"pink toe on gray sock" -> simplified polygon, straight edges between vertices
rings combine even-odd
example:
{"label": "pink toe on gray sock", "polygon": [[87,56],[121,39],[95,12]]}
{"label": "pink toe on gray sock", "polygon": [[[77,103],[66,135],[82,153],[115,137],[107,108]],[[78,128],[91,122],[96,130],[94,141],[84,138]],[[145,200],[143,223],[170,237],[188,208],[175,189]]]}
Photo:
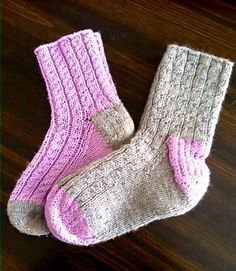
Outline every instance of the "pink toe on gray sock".
{"label": "pink toe on gray sock", "polygon": [[47,201],[45,208],[45,215],[48,226],[52,234],[60,240],[71,244],[84,245],[89,245],[94,243],[95,239],[92,235],[89,226],[88,221],[86,217],[83,213],[77,202],[69,197],[65,190],[55,185],[51,191],[48,196]]}

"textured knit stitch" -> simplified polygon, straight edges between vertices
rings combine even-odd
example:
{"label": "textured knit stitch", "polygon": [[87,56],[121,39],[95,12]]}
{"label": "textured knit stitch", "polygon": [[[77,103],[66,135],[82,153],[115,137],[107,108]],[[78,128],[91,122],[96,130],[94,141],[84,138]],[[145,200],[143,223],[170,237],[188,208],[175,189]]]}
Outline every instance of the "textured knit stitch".
{"label": "textured knit stitch", "polygon": [[[102,44],[101,38],[98,33],[94,34],[91,30],[86,30],[63,37],[55,42],[38,47],[35,51],[47,88],[51,109],[51,124],[41,147],[18,181],[11,195],[8,205],[8,213],[11,223],[22,232],[34,235],[41,235],[49,233],[44,216],[44,207],[47,194],[55,182],[87,165],[91,162],[106,155],[130,138],[134,130],[133,122],[117,95],[116,89],[111,79]],[[109,136],[106,130],[109,124]]]}
{"label": "textured knit stitch", "polygon": [[45,210],[47,222],[52,233],[59,239],[65,242],[80,245],[89,245],[108,240],[156,220],[183,214],[193,208],[199,201],[206,191],[209,183],[209,171],[205,163],[205,159],[208,155],[220,110],[227,88],[233,64],[227,60],[175,45],[169,45],[161,62],[153,83],[139,129],[129,144],[110,154],[101,161],[94,162],[90,167],[73,176],[69,176],[53,187],[48,196]]}

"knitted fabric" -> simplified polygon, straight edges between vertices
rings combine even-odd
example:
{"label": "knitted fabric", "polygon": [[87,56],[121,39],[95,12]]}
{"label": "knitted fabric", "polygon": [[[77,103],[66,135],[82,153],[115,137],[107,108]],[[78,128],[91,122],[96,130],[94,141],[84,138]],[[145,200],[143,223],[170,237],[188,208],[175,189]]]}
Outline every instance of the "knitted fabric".
{"label": "knitted fabric", "polygon": [[[55,42],[38,47],[35,52],[43,76],[46,84],[51,108],[51,123],[41,147],[18,181],[10,197],[8,205],[8,213],[11,223],[22,232],[34,235],[41,235],[49,233],[45,222],[44,213],[44,207],[47,194],[54,183],[85,166],[91,162],[104,156],[130,138],[134,130],[133,122],[117,95],[116,89],[111,79],[100,35],[89,30],[85,30],[61,38]],[[109,126],[109,134],[107,131]]]}
{"label": "knitted fabric", "polygon": [[48,195],[45,209],[47,222],[52,233],[59,239],[65,242],[78,245],[90,245],[111,239],[147,224],[152,221],[179,215],[185,213],[194,207],[206,192],[209,182],[209,170],[205,163],[205,159],[209,153],[218,117],[228,84],[233,64],[227,60],[175,45],[169,45],[155,77],[139,129],[131,142],[106,157],[101,161],[94,162],[89,168],[66,178],[52,188]]}

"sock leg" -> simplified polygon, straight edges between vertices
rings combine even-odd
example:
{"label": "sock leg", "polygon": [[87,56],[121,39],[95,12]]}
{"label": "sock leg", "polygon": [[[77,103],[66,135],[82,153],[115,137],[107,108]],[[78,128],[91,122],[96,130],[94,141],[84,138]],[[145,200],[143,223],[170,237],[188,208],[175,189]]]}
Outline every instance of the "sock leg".
{"label": "sock leg", "polygon": [[45,222],[44,213],[44,207],[47,194],[55,182],[109,153],[115,148],[129,139],[132,135],[134,128],[132,120],[122,104],[111,81],[107,64],[100,54],[102,43],[98,44],[93,32],[89,29],[64,37],[55,42],[38,47],[35,51],[47,88],[51,109],[51,124],[41,147],[18,181],[12,193],[8,203],[8,213],[11,223],[22,232],[33,235],[43,235],[49,232]]}
{"label": "sock leg", "polygon": [[128,145],[124,146],[107,156],[101,161],[94,162],[90,167],[73,176],[66,177],[60,184],[54,186],[47,198],[45,210],[47,222],[52,233],[59,239],[65,242],[80,245],[88,245],[108,240],[125,233],[136,229],[153,221],[183,214],[193,208],[203,196],[207,189],[209,182],[209,171],[204,160],[208,156],[216,124],[229,81],[232,65],[230,61],[183,47],[172,45],[167,48],[154,80],[139,130]]}

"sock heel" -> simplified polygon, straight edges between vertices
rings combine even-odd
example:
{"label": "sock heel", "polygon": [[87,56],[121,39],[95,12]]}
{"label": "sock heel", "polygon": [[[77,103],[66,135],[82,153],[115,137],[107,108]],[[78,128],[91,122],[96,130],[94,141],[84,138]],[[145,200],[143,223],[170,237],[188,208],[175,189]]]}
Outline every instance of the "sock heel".
{"label": "sock heel", "polygon": [[192,200],[195,198],[201,198],[206,191],[209,184],[210,174],[209,170],[205,162],[207,155],[207,149],[204,144],[197,141],[193,141],[184,139],[174,136],[169,136],[167,142],[169,153],[169,160],[174,174],[175,180],[180,189],[188,198]]}
{"label": "sock heel", "polygon": [[130,140],[134,133],[135,128],[133,121],[122,103],[114,106],[108,109],[102,111],[93,116],[92,121],[95,125],[98,130],[104,137],[108,145],[114,149],[118,149],[122,145]]}

